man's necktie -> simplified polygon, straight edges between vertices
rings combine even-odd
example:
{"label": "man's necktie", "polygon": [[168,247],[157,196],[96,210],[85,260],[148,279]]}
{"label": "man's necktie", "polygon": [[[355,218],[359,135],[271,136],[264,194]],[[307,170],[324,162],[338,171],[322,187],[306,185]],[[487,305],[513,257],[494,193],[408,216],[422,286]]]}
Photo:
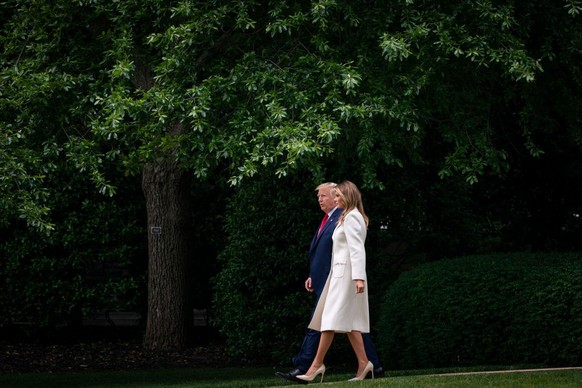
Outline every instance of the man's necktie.
{"label": "man's necktie", "polygon": [[325,216],[323,218],[318,231],[318,235],[320,234],[329,217],[328,214],[325,214]]}

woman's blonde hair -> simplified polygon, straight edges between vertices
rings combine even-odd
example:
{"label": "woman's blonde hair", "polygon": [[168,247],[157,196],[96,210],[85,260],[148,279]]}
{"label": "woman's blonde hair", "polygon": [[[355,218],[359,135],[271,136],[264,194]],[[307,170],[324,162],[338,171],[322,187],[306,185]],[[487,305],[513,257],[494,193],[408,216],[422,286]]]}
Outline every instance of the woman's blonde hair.
{"label": "woman's blonde hair", "polygon": [[361,194],[359,190],[355,184],[351,182],[346,180],[346,181],[341,182],[335,187],[335,191],[337,195],[341,198],[344,205],[343,212],[338,222],[341,224],[343,223],[346,216],[352,209],[356,208],[362,215],[367,227],[369,220],[365,213],[363,204]]}

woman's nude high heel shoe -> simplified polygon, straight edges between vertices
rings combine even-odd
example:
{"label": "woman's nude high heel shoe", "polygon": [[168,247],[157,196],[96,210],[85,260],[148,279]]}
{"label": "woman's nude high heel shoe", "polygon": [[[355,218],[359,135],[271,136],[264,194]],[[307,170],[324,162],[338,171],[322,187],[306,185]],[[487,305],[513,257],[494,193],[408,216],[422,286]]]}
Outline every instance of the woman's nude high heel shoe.
{"label": "woman's nude high heel shoe", "polygon": [[322,382],[326,368],[325,369],[325,365],[322,364],[315,372],[314,374],[310,376],[306,375],[300,375],[296,376],[296,378],[304,381],[309,382],[313,381],[317,375],[321,374],[321,378],[320,382]]}
{"label": "woman's nude high heel shoe", "polygon": [[374,368],[373,364],[369,361],[368,362],[362,373],[354,378],[347,380],[350,381],[357,381],[364,380],[369,372],[373,373],[372,374],[372,380],[374,377]]}

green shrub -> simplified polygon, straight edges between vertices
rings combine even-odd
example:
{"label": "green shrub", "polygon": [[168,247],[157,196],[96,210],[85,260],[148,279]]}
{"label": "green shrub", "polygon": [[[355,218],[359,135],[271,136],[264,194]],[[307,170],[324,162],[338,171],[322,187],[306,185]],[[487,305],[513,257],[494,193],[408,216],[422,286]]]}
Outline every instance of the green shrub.
{"label": "green shrub", "polygon": [[[16,220],[0,230],[0,320],[0,328],[22,322],[32,336],[38,329],[51,333],[61,328],[78,327],[82,322],[82,318],[101,310],[136,310],[141,312],[141,295],[145,288],[144,274],[146,265],[138,265],[147,256],[146,245],[142,237],[145,221],[140,222],[138,215],[144,213],[142,201],[135,201],[136,193],[123,188],[113,199],[96,193],[92,184],[80,176],[66,175],[62,170],[63,177],[53,175],[51,193],[51,218],[55,225],[55,230],[48,234],[41,233]],[[140,187],[131,181],[125,180],[129,187]]]}
{"label": "green shrub", "polygon": [[378,345],[387,367],[393,369],[442,367],[464,365],[493,364],[538,363],[553,365],[569,365],[582,363],[582,263],[582,254],[500,254],[462,257],[423,265],[402,275],[387,292],[380,319]]}
{"label": "green shrub", "polygon": [[278,361],[287,363],[298,350],[307,326],[314,301],[304,288],[304,282],[308,274],[308,251],[315,225],[320,221],[320,211],[316,201],[315,186],[302,177],[282,179],[275,182],[267,178],[256,179],[242,185],[229,203],[226,215],[226,226],[229,239],[225,249],[220,253],[221,272],[214,278],[215,294],[211,317],[213,323],[225,337],[232,356],[251,361]]}

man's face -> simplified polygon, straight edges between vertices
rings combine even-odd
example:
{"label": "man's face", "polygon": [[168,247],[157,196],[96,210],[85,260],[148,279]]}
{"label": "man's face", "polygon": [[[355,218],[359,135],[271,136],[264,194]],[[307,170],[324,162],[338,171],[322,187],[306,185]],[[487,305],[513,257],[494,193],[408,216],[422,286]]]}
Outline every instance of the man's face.
{"label": "man's face", "polygon": [[332,210],[334,209],[335,205],[334,197],[332,196],[330,187],[324,187],[319,189],[317,194],[318,200],[320,207],[323,212],[328,213]]}

